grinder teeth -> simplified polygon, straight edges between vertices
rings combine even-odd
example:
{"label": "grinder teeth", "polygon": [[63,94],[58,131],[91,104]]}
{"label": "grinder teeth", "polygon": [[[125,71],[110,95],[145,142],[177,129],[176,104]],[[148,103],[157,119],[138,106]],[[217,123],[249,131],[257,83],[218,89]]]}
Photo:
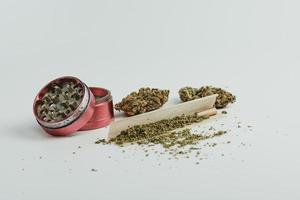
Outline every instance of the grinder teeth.
{"label": "grinder teeth", "polygon": [[54,84],[49,87],[47,92],[42,98],[42,99],[37,102],[37,113],[39,118],[46,122],[56,122],[60,121],[64,119],[72,112],[76,110],[79,105],[81,100],[83,97],[83,90],[82,86],[71,81],[67,81],[60,84]]}

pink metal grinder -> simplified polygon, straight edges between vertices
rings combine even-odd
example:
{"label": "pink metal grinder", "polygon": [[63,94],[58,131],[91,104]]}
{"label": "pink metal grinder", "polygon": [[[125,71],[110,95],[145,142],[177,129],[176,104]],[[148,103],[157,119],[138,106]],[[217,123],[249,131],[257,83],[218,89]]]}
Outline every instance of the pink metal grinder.
{"label": "pink metal grinder", "polygon": [[95,107],[95,97],[85,83],[84,83],[76,77],[66,76],[54,80],[49,83],[43,88],[39,92],[34,101],[33,108],[34,114],[37,121],[47,133],[57,136],[66,136],[71,134],[75,132],[85,126],[87,122],[91,119],[94,113]]}
{"label": "pink metal grinder", "polygon": [[94,87],[90,87],[91,92],[92,92],[95,97],[95,106],[94,113],[90,120],[80,129],[81,131],[86,130],[90,130],[104,127],[108,125],[112,122],[114,116],[113,109],[113,103],[111,94],[109,90],[102,88]]}

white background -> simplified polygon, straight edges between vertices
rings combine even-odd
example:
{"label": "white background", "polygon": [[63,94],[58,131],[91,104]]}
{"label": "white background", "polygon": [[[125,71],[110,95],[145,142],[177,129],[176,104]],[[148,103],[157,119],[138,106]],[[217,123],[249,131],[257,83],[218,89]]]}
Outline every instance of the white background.
{"label": "white background", "polygon": [[[299,12],[299,0],[199,0],[195,1],[165,0],[100,1],[58,0],[45,1],[35,0],[0,0],[0,89],[1,93],[0,138],[0,200],[63,199],[216,199],[235,200],[242,199],[299,199],[300,162],[299,127],[299,48],[300,43]],[[219,145],[213,148],[203,147],[203,160],[199,161],[193,155],[188,159],[170,160],[168,155],[158,156],[151,151],[148,158],[140,147],[121,148],[93,144],[97,138],[104,138],[108,129],[78,133],[71,137],[57,138],[49,136],[41,130],[35,121],[32,112],[32,102],[38,90],[49,81],[63,75],[75,75],[91,86],[100,86],[110,89],[116,102],[133,90],[146,86],[171,89],[170,104],[179,103],[177,92],[180,87],[209,85],[225,87],[237,95],[237,103],[228,108],[228,115],[220,115],[201,124],[199,130],[205,130],[212,125],[217,129],[231,129],[227,135],[206,142],[215,142]],[[243,128],[236,128],[239,121]],[[253,126],[252,132],[247,125]],[[206,141],[198,145],[203,146]]]}

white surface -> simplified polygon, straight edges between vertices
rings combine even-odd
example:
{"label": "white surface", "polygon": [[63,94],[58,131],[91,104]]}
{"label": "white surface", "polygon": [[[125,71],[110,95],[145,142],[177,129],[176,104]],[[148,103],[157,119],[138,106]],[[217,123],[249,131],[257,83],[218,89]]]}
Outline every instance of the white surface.
{"label": "white surface", "polygon": [[[299,50],[300,41],[299,16],[299,1],[285,0],[244,0],[180,1],[176,0],[158,1],[105,1],[53,0],[49,1],[27,0],[0,0],[0,80],[1,84],[0,169],[0,199],[10,200],[59,199],[221,199],[229,200],[249,199],[299,199],[300,136],[299,131]],[[63,75],[76,75],[91,86],[101,86],[111,89],[115,101],[141,86],[171,88],[171,103],[178,103],[177,90],[184,85],[196,86],[211,85],[227,87],[238,96],[237,103],[228,109],[229,114],[218,117],[218,122],[211,120],[203,123],[202,130],[213,124],[217,129],[224,122],[224,128],[233,130],[224,137],[216,138],[218,145],[213,148],[204,148],[203,153],[205,159],[196,166],[194,157],[188,159],[168,160],[168,156],[157,157],[153,152],[147,158],[141,149],[127,148],[124,154],[119,147],[95,145],[95,139],[104,137],[107,129],[91,131],[64,138],[55,138],[47,135],[37,126],[32,113],[32,102],[39,89],[50,80]],[[242,124],[242,129],[236,128],[239,120]],[[247,125],[253,125],[253,131],[248,130]],[[229,140],[231,144],[221,144]],[[92,167],[99,171],[92,172]]]}

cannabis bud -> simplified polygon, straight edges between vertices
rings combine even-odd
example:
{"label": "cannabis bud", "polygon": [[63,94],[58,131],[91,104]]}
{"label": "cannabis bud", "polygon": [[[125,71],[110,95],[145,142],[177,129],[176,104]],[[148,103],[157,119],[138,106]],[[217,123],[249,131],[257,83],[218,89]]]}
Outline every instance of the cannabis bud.
{"label": "cannabis bud", "polygon": [[184,102],[185,102],[193,100],[197,98],[199,98],[197,94],[197,90],[198,91],[196,88],[188,87],[183,87],[185,88],[181,88],[179,91],[179,93],[180,99]]}
{"label": "cannabis bud", "polygon": [[133,92],[127,96],[128,97],[123,98],[121,102],[115,105],[115,109],[120,111],[121,110],[125,112],[128,116],[131,116],[151,111],[155,110],[161,107],[167,102],[169,94],[169,90],[165,90],[146,88],[140,88],[138,92]]}
{"label": "cannabis bud", "polygon": [[209,86],[205,86],[198,89],[199,88],[185,87],[180,89],[179,92],[180,99],[184,102],[211,95],[216,94],[218,94],[215,105],[216,108],[222,108],[226,107],[229,103],[234,103],[236,99],[236,97],[232,94],[220,88],[213,87]]}

